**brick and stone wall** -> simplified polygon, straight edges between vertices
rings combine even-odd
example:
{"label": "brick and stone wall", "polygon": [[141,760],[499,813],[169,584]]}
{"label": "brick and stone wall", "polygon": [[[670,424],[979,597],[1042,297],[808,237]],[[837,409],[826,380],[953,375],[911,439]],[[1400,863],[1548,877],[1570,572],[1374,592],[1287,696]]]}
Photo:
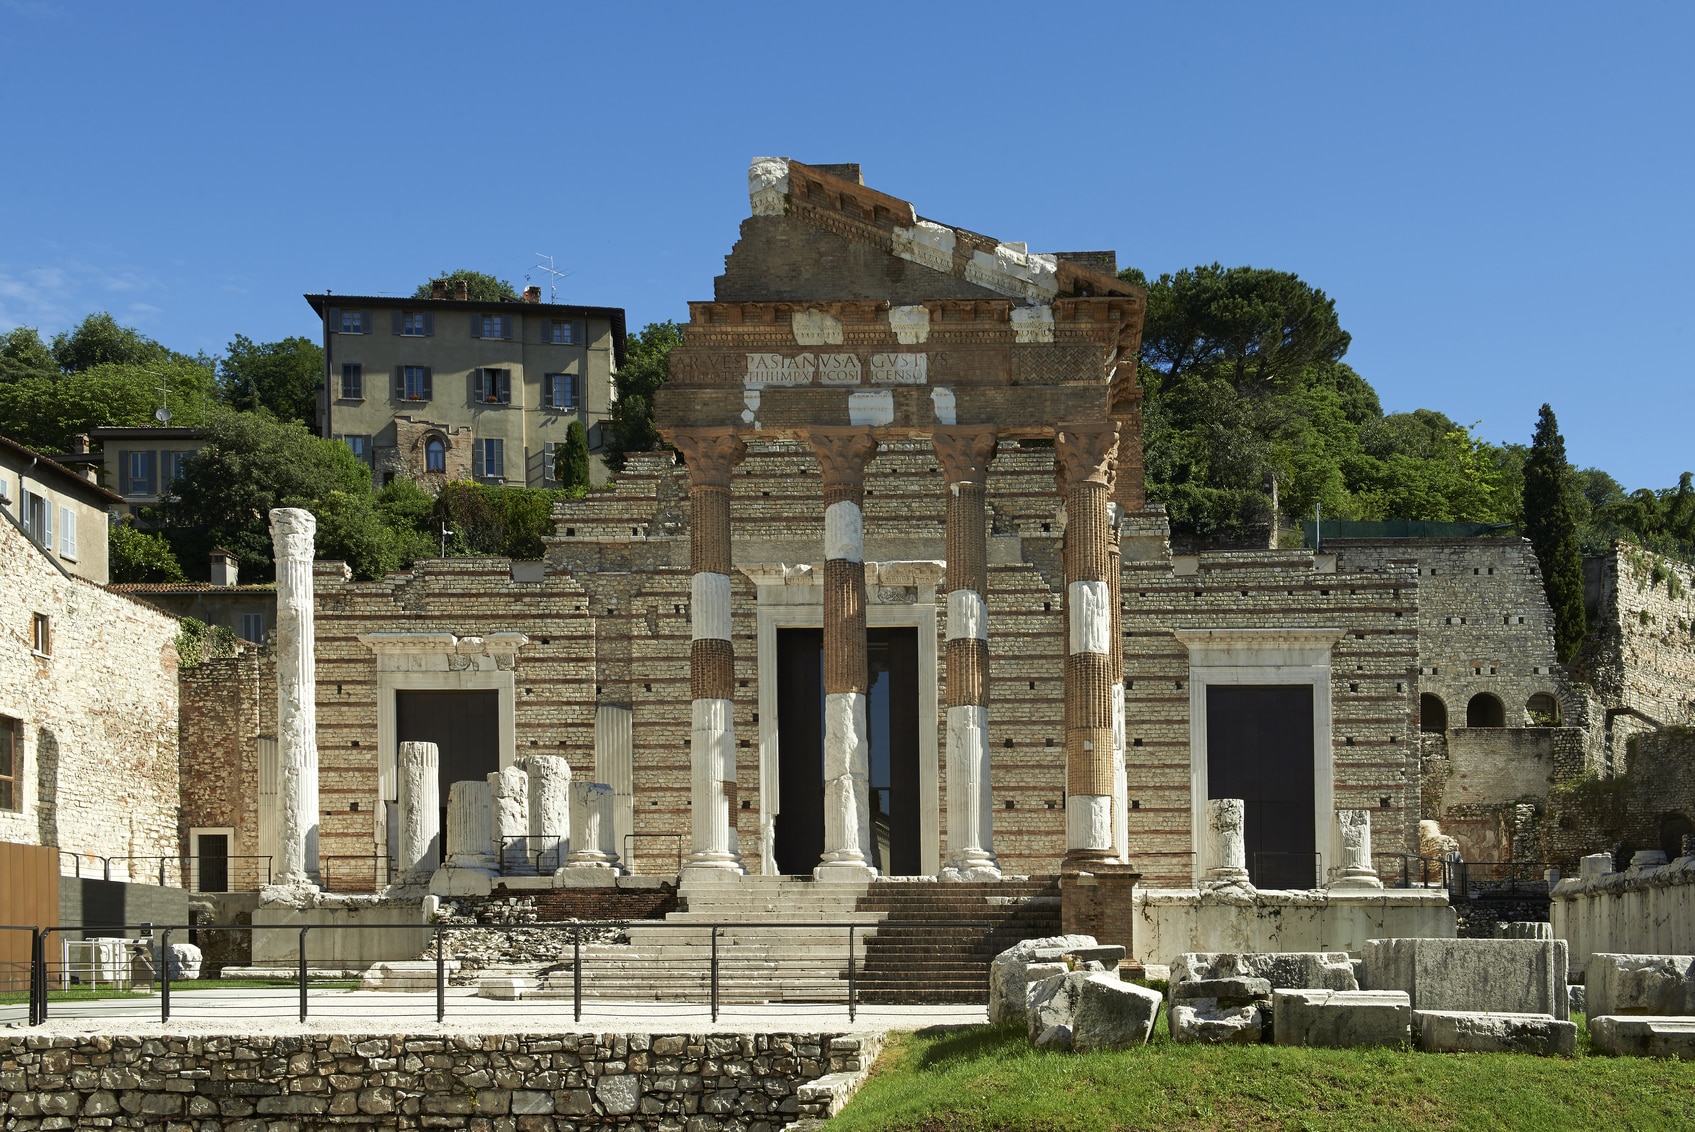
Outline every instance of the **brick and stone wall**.
{"label": "brick and stone wall", "polygon": [[1589,635],[1575,664],[1576,673],[1591,684],[1605,714],[1611,769],[1620,770],[1630,736],[1659,727],[1695,725],[1695,568],[1619,542],[1608,555],[1586,560],[1586,604],[1589,614]]}
{"label": "brick and stone wall", "polygon": [[[0,715],[12,720],[21,746],[14,809],[0,812],[0,841],[60,846],[63,850],[109,857],[176,856],[178,807],[176,618],[61,570],[35,547],[9,517],[0,517]],[[46,614],[51,627],[50,656],[33,651],[33,618]],[[140,868],[157,870],[156,860]]]}
{"label": "brick and stone wall", "polygon": [[876,1055],[876,1037],[856,1034],[539,1034],[419,1033],[192,1036],[149,1032],[92,1035],[0,1035],[0,1111],[13,1129],[210,1127],[240,1132],[317,1127],[512,1129],[516,1132],[570,1132],[585,1128],[673,1129],[689,1127],[775,1132],[803,1117],[829,1116],[835,1095],[814,1083],[830,1074],[855,1075]]}
{"label": "brick and stone wall", "polygon": [[233,828],[234,834],[229,851],[232,856],[251,857],[262,853],[258,838],[258,738],[276,736],[276,663],[273,649],[243,646],[234,657],[210,659],[180,672],[179,759],[181,770],[182,809],[180,822],[183,854],[194,853],[188,831],[193,828]]}
{"label": "brick and stone wall", "polygon": [[1573,863],[1586,855],[1623,849],[1620,868],[1629,864],[1629,857],[1635,850],[1662,849],[1670,859],[1678,855],[1682,833],[1695,831],[1695,728],[1677,727],[1635,736],[1630,742],[1626,771],[1614,777],[1587,777],[1563,783],[1550,793],[1541,830],[1544,860]]}

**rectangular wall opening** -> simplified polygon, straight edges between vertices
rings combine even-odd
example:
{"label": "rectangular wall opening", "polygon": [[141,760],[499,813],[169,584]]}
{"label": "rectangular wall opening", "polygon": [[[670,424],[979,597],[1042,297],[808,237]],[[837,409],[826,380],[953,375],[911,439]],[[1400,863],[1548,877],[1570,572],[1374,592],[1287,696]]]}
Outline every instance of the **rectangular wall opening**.
{"label": "rectangular wall opening", "polygon": [[499,692],[495,690],[437,690],[417,691],[399,690],[395,692],[397,752],[399,743],[413,741],[432,742],[438,745],[438,779],[442,817],[442,846],[446,846],[447,806],[451,784],[460,781],[483,781],[489,773],[499,772]]}
{"label": "rectangular wall opening", "polygon": [[1251,881],[1260,888],[1311,888],[1322,884],[1315,838],[1313,687],[1305,683],[1284,685],[1211,685],[1206,688],[1207,764],[1207,794],[1209,799],[1241,798],[1245,804],[1245,849]]}

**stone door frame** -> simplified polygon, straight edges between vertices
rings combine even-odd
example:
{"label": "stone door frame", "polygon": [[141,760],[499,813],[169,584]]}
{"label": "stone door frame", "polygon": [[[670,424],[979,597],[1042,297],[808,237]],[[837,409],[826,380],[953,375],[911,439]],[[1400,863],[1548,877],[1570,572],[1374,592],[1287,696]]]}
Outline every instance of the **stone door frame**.
{"label": "stone door frame", "polygon": [[[918,640],[919,696],[919,796],[922,875],[937,876],[941,867],[940,826],[940,657],[935,586],[943,571],[941,562],[867,562],[867,628],[916,627]],[[756,610],[760,847],[761,873],[776,875],[772,835],[780,791],[780,763],[777,696],[777,632],[789,628],[821,629],[823,625],[822,571],[809,564],[750,564],[737,567],[757,584],[758,598]],[[912,603],[883,603],[876,600],[879,586],[915,586],[918,598]]]}
{"label": "stone door frame", "polygon": [[1318,876],[1328,876],[1333,857],[1334,756],[1331,694],[1331,650],[1344,634],[1342,629],[1314,628],[1259,628],[1202,629],[1176,628],[1172,633],[1189,650],[1191,835],[1192,883],[1199,885],[1204,863],[1208,788],[1207,689],[1212,685],[1308,685],[1312,686],[1314,783],[1314,847],[1319,856]]}

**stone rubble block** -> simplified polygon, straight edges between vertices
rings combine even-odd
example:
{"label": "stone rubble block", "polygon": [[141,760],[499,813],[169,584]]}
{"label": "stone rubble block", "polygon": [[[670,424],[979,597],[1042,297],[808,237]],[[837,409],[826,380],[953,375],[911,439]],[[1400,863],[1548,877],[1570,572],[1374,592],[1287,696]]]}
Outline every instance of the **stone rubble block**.
{"label": "stone rubble block", "polygon": [[1564,1021],[1569,1017],[1567,942],[1563,940],[1521,939],[1451,939],[1415,937],[1367,940],[1364,955],[1364,985],[1372,989],[1406,992],[1418,1010],[1545,1014]]}
{"label": "stone rubble block", "polygon": [[1695,1060],[1695,1018],[1684,1016],[1665,1017],[1600,1015],[1589,1018],[1588,1025],[1593,1047],[1597,1052],[1619,1056],[1638,1056]]}
{"label": "stone rubble block", "polygon": [[1413,1023],[1418,1048],[1432,1052],[1506,1052],[1569,1057],[1576,1055],[1576,1026],[1574,1022],[1557,1020],[1548,1015],[1451,1011],[1415,1011]]}
{"label": "stone rubble block", "polygon": [[1273,993],[1274,1039],[1277,1045],[1346,1048],[1368,1046],[1402,1046],[1409,1041],[1412,1019],[1410,996],[1400,991],[1342,991],[1322,989],[1278,989]]}
{"label": "stone rubble block", "polygon": [[1030,1043],[1038,1049],[1070,1049],[1079,1052],[1123,1049],[1145,1045],[1164,999],[1160,992],[1118,979],[1116,975],[1089,971],[1071,971],[1048,977],[1030,989],[1027,1013],[1027,1027]]}
{"label": "stone rubble block", "polygon": [[1272,985],[1268,978],[1238,977],[1195,979],[1172,983],[1170,990],[1172,999],[1211,999],[1225,1001],[1247,1001],[1271,997]]}
{"label": "stone rubble block", "polygon": [[1273,989],[1324,989],[1351,991],[1361,989],[1353,963],[1347,952],[1288,952],[1242,953],[1219,952],[1215,953],[1182,953],[1171,966],[1171,983],[1224,978],[1265,979]]}
{"label": "stone rubble block", "polygon": [[1197,1042],[1211,1044],[1257,1044],[1263,1040],[1267,1014],[1258,1004],[1224,1005],[1217,998],[1203,998],[1174,999],[1169,1010],[1168,1023],[1173,1039],[1179,1043]]}
{"label": "stone rubble block", "polygon": [[1094,937],[1086,935],[1063,935],[1022,941],[998,954],[991,962],[988,1014],[991,1023],[1017,1022],[1025,1020],[1030,985],[1035,981],[1026,972],[1031,964],[1059,963],[1067,953],[1077,948],[1092,949],[1099,946]]}
{"label": "stone rubble block", "polygon": [[1676,1016],[1695,1015],[1695,955],[1597,953],[1590,956],[1584,972],[1585,999],[1590,1013],[1597,1015],[1631,1015]]}

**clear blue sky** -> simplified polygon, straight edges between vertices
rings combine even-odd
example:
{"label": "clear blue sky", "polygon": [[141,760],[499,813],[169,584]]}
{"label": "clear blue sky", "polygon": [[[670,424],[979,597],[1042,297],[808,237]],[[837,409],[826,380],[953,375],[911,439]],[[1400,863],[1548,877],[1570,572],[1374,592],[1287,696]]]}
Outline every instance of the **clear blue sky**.
{"label": "clear blue sky", "polygon": [[1629,488],[1668,486],[1695,463],[1691,256],[1695,8],[1671,4],[889,4],[664,5],[77,4],[0,0],[0,92],[6,124],[0,191],[0,330],[22,322],[51,334],[102,308],[180,350],[218,352],[238,331],[260,341],[317,332],[302,291],[404,293],[445,267],[478,266],[521,284],[542,251],[569,271],[560,300],[627,307],[631,324],[686,316],[686,299],[707,298],[746,211],[745,167],[754,154],[863,163],[867,181],[939,219],[1043,249],[1110,248],[1152,274],[1210,261],[1293,270],[1334,297],[1354,344],[1348,358],[1378,389],[1389,411],[1436,407],[1494,440],[1528,440],[1539,404],[1554,403],[1574,462],[1608,468]]}

